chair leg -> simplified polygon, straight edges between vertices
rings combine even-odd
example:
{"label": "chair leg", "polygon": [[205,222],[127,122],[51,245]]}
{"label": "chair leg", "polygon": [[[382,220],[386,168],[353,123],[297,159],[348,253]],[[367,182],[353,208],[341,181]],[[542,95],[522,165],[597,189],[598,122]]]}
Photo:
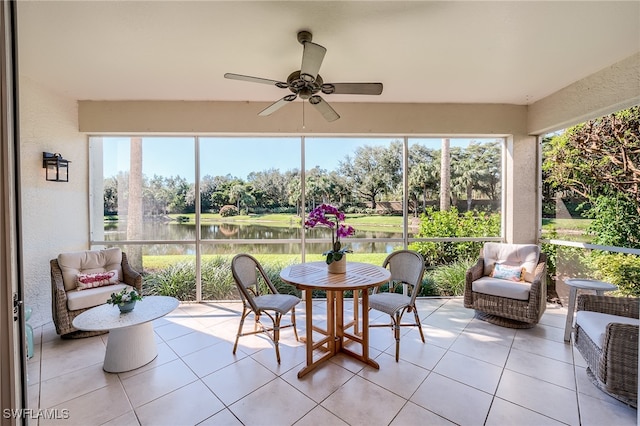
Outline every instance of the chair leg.
{"label": "chair leg", "polygon": [[413,310],[416,324],[418,328],[421,338],[422,342],[425,343],[425,339],[421,325],[418,313],[414,306]]}
{"label": "chair leg", "polygon": [[235,342],[232,353],[235,354],[237,349],[239,338],[241,336],[242,332],[243,326],[245,319],[249,312],[245,306],[243,306],[243,311],[239,325],[238,330],[236,337]]}
{"label": "chair leg", "polygon": [[293,307],[291,311],[291,319],[294,331],[294,333],[296,341],[299,341],[299,337],[298,336],[296,323],[295,312],[295,307]]}
{"label": "chair leg", "polygon": [[280,313],[276,312],[274,320],[273,337],[274,344],[276,353],[277,362],[279,365],[281,361],[280,357],[279,346],[279,344],[280,320],[282,315]]}
{"label": "chair leg", "polygon": [[397,312],[396,315],[392,317],[393,323],[394,335],[396,342],[396,353],[395,358],[397,363],[399,360],[400,338],[400,327],[401,315]]}

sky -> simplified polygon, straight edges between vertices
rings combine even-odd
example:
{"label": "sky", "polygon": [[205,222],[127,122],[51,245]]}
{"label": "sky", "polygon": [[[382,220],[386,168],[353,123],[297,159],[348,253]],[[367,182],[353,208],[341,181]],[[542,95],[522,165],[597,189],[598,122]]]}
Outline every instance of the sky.
{"label": "sky", "polygon": [[[200,176],[224,176],[228,174],[245,180],[250,172],[278,169],[282,172],[294,169],[300,169],[300,137],[271,137],[267,138],[235,137],[200,137]],[[194,179],[195,161],[195,137],[143,137],[143,174],[149,178],[158,175],[166,177],[179,176],[192,183]],[[381,145],[386,147],[392,141],[399,138],[330,138],[306,137],[305,142],[306,170],[317,166],[328,171],[337,169],[340,161],[344,160],[347,155],[352,155],[357,147],[366,145],[371,146]],[[103,137],[103,176],[110,177],[129,169],[129,137]],[[442,141],[438,139],[420,139],[420,142],[438,150]],[[467,146],[471,139],[451,139],[451,146]],[[479,141],[484,139],[473,139]]]}

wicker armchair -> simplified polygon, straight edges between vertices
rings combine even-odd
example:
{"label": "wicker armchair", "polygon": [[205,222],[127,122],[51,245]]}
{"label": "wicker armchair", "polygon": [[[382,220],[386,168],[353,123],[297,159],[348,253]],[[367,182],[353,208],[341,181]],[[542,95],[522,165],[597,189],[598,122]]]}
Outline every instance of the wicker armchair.
{"label": "wicker armchair", "polygon": [[[81,331],[72,326],[73,318],[92,307],[105,303],[110,294],[128,286],[135,288],[138,292],[142,293],[142,276],[130,267],[125,253],[121,252],[119,248],[111,248],[106,250],[71,253],[64,253],[50,261],[52,296],[52,315],[57,334],[64,338],[76,338],[87,337],[106,333],[102,331]],[[120,280],[120,284],[113,285],[85,290],[78,292],[73,281],[75,276],[70,268],[60,265],[71,256],[80,258],[78,266],[88,258],[99,259],[114,259],[121,260],[117,266]],[[90,272],[102,272],[94,263],[91,267]],[[83,296],[84,301],[74,297],[79,295]],[[76,298],[70,303],[70,296]]]}
{"label": "wicker armchair", "polygon": [[[540,251],[538,246],[530,244],[515,244],[485,243],[478,260],[467,272],[465,278],[464,307],[476,310],[476,316],[481,319],[494,324],[511,328],[532,328],[538,323],[546,308],[546,255]],[[519,282],[512,282],[501,279],[491,279],[494,264],[502,262],[511,265],[524,265],[529,272],[523,273],[523,280]]]}
{"label": "wicker armchair", "polygon": [[633,407],[637,407],[638,375],[638,341],[639,327],[638,323],[640,303],[640,299],[619,297],[588,295],[578,296],[578,311],[576,315],[575,345],[588,364],[587,373],[594,384],[609,395]]}

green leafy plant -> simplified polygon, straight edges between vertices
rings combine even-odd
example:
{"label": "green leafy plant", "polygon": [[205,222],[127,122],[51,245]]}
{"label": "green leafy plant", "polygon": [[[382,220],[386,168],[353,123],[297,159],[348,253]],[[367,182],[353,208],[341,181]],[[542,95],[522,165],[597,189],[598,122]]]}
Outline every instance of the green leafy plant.
{"label": "green leafy plant", "polygon": [[112,293],[110,297],[106,303],[113,305],[121,305],[129,302],[133,302],[138,301],[144,298],[134,289],[129,290],[128,288],[123,288],[120,292]]}
{"label": "green leafy plant", "polygon": [[[421,216],[420,228],[417,237],[422,238],[463,237],[487,237],[500,235],[500,215],[495,213],[487,213],[474,210],[460,214],[456,208],[444,211],[436,211],[432,207],[428,207],[425,214]],[[428,266],[433,266],[448,264],[461,260],[477,259],[483,242],[475,242],[463,241],[461,242],[415,242],[410,245],[410,249],[415,250],[422,254]]]}
{"label": "green leafy plant", "polygon": [[464,294],[465,281],[466,271],[473,265],[474,261],[457,261],[450,264],[437,267],[429,273],[431,281],[436,293],[441,296],[460,296]]}

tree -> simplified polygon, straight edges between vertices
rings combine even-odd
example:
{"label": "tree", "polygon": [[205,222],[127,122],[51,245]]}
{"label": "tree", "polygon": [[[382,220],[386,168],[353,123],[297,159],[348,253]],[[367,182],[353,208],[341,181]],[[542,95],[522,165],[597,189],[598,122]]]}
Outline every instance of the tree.
{"label": "tree", "polygon": [[449,209],[451,205],[450,202],[450,153],[450,139],[442,139],[441,148],[441,156],[440,179],[440,210],[445,211]]}
{"label": "tree", "polygon": [[554,136],[544,148],[545,159],[543,165],[543,170],[553,188],[558,191],[570,190],[587,199],[594,199],[599,195],[619,192],[624,194],[635,203],[638,214],[640,214],[640,107],[635,107],[589,121],[571,128],[562,134]]}
{"label": "tree", "polygon": [[[142,164],[142,138],[138,137],[133,137],[130,141],[130,168],[128,192],[127,234],[127,241],[138,240],[142,238],[143,203],[142,190],[143,185]],[[128,259],[131,266],[138,270],[142,270],[142,246],[133,245],[128,248]]]}
{"label": "tree", "polygon": [[377,198],[382,194],[392,191],[402,180],[401,169],[401,142],[393,142],[389,148],[378,146],[363,146],[356,149],[354,157],[346,156],[344,161],[339,162],[339,170],[353,186],[359,195],[371,203],[371,208],[376,209]]}

